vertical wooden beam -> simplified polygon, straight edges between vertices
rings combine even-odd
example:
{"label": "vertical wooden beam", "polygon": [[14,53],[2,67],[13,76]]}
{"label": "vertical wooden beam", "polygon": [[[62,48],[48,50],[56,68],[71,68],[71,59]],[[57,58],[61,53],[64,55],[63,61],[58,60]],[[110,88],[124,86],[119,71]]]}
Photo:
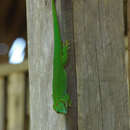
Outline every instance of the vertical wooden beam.
{"label": "vertical wooden beam", "polygon": [[74,33],[76,52],[76,66],[77,76],[78,98],[78,129],[81,130],[124,130],[122,129],[129,130],[128,105],[128,90],[126,74],[125,67],[125,61],[124,57],[125,51],[124,43],[123,16],[123,0],[96,0],[98,1],[92,0],[74,0]]}
{"label": "vertical wooden beam", "polygon": [[7,130],[23,130],[24,126],[24,103],[25,83],[24,73],[20,72],[22,73],[12,73],[12,74],[8,76],[8,98],[7,115],[8,121],[7,126]]}
{"label": "vertical wooden beam", "polygon": [[77,75],[78,105],[78,130],[85,130],[89,129],[96,130],[102,130],[102,122],[100,96],[99,83],[98,78],[98,74],[96,48],[96,44],[98,44],[99,40],[98,19],[98,1],[92,0],[85,1],[83,0],[76,0],[72,2],[74,3],[74,36],[76,52],[76,69]]}
{"label": "vertical wooden beam", "polygon": [[52,17],[51,4],[51,0],[27,0],[27,12],[28,38],[29,58],[29,67],[30,87],[30,103],[31,109],[30,107],[31,119],[31,130],[66,130],[66,120],[64,115],[57,114],[53,109],[52,96],[52,78],[53,58],[53,34]]}
{"label": "vertical wooden beam", "polygon": [[4,119],[5,119],[4,116],[5,110],[4,106],[5,102],[4,95],[4,78],[2,77],[0,77],[0,130],[4,130],[4,122],[5,124]]}

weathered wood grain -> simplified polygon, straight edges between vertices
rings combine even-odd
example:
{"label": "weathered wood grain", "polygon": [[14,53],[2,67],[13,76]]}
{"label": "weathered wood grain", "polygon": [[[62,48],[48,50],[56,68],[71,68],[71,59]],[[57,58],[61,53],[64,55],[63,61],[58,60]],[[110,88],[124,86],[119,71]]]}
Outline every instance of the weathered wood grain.
{"label": "weathered wood grain", "polygon": [[30,102],[31,110],[30,109],[31,116],[31,130],[66,130],[66,121],[65,116],[56,113],[53,109],[52,104],[53,106],[52,99],[52,83],[53,53],[54,42],[53,39],[53,32],[52,17],[51,4],[51,0],[27,0],[27,12],[28,38],[29,58],[29,67],[30,87]]}
{"label": "weathered wood grain", "polygon": [[78,98],[78,129],[81,130],[129,130],[128,117],[128,94],[127,81],[125,69],[125,62],[124,58],[125,50],[124,44],[123,17],[123,1],[121,0],[87,0],[88,1],[80,0],[74,0],[74,37],[76,49],[76,66],[77,76]]}
{"label": "weathered wood grain", "polygon": [[25,82],[24,73],[20,72],[22,73],[12,73],[12,74],[8,76],[8,93],[7,91],[8,97],[7,114],[7,119],[8,121],[7,126],[7,130],[23,130],[24,126],[24,110],[25,106],[24,104],[25,98],[24,100],[25,92]]}
{"label": "weathered wood grain", "polygon": [[78,130],[102,130],[102,124],[101,107],[101,103],[98,76],[97,57],[96,52],[96,48],[95,44],[98,44],[99,39],[98,20],[98,1],[92,0],[85,1],[83,0],[75,0],[74,2],[73,0],[74,6],[74,36],[76,52],[76,69],[77,75],[78,105]]}
{"label": "weathered wood grain", "polygon": [[5,88],[4,83],[4,78],[2,77],[0,77],[0,130],[4,130],[5,119],[4,121],[5,117],[5,114],[4,116],[5,110],[5,106],[4,108],[5,104],[4,106],[5,102],[4,95],[4,86]]}

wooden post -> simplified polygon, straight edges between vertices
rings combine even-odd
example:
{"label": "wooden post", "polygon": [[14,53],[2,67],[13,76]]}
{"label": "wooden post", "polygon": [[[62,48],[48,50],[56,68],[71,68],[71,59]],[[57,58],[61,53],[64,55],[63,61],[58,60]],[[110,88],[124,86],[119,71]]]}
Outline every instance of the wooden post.
{"label": "wooden post", "polygon": [[128,121],[129,121],[128,112],[128,90],[126,74],[125,67],[125,61],[124,57],[125,51],[124,43],[123,18],[123,0],[86,0],[88,1],[82,0],[74,0],[74,33],[76,52],[76,68],[77,76],[78,98],[78,129],[81,130],[124,130],[122,129],[128,130],[129,126]]}
{"label": "wooden post", "polygon": [[4,116],[5,111],[4,104],[5,104],[4,93],[4,78],[2,77],[0,77],[0,130],[4,130],[4,123],[5,123],[4,121],[5,117],[4,119],[5,114]]}
{"label": "wooden post", "polygon": [[52,17],[51,4],[51,0],[27,0],[27,12],[28,32],[28,38],[29,58],[29,65],[30,71],[29,69],[30,85],[30,102],[31,108],[30,112],[31,116],[31,130],[66,130],[66,120],[64,115],[57,114],[53,109],[52,96],[52,78],[53,58],[53,30]]}
{"label": "wooden post", "polygon": [[24,73],[20,72],[22,73],[12,73],[12,74],[8,76],[8,97],[7,114],[8,122],[7,126],[7,130],[23,130],[24,126],[24,96],[25,84]]}

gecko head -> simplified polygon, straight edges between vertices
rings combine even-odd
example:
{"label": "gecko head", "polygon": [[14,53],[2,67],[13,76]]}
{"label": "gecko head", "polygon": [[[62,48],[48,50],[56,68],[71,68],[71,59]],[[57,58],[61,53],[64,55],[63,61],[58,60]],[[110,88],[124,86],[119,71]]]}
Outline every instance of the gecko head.
{"label": "gecko head", "polygon": [[53,105],[54,110],[58,113],[67,114],[67,109],[64,104],[65,103],[60,102],[55,105]]}

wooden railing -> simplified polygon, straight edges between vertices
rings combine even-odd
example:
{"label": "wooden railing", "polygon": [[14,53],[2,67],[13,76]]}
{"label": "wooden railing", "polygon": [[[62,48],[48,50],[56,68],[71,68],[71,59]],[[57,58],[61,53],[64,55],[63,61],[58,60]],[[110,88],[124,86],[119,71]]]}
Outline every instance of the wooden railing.
{"label": "wooden railing", "polygon": [[16,65],[4,64],[0,65],[0,130],[27,130],[28,128],[28,121],[26,117],[28,116],[27,108],[28,103],[27,98],[28,100],[28,89],[27,78],[28,64],[26,59],[22,64]]}

